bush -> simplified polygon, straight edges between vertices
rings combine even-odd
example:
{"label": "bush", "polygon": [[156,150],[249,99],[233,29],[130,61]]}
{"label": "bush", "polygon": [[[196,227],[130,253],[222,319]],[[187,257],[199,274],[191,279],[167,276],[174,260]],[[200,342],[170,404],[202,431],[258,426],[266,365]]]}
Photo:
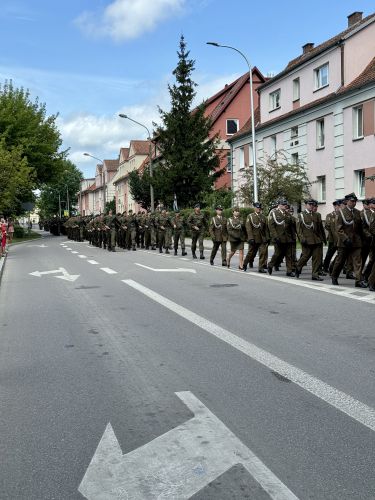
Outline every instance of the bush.
{"label": "bush", "polygon": [[25,237],[25,233],[24,228],[18,225],[15,225],[14,228],[14,238],[23,238]]}

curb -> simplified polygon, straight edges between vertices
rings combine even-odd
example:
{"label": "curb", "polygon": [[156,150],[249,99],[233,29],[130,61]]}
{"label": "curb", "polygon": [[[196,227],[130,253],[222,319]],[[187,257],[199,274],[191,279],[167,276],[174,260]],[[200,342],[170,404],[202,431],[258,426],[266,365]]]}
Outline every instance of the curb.
{"label": "curb", "polygon": [[3,270],[5,266],[5,262],[7,257],[7,252],[6,255],[0,259],[0,282],[1,284],[2,273],[3,275]]}

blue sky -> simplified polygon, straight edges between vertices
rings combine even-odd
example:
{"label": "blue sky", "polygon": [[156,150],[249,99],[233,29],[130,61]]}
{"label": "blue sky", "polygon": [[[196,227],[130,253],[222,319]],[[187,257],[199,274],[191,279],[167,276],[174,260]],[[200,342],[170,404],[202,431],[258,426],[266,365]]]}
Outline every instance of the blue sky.
{"label": "blue sky", "polygon": [[70,148],[70,158],[88,178],[94,175],[96,162],[82,153],[87,152],[100,158],[117,158],[120,147],[128,147],[130,139],[146,139],[145,130],[124,119],[118,118],[118,113],[125,113],[151,129],[153,121],[159,122],[158,106],[167,110],[169,105],[168,82],[173,82],[172,72],[177,63],[177,52],[181,33],[185,36],[191,59],[195,60],[194,82],[199,83],[197,99],[207,98],[248,70],[245,62],[235,51],[207,46],[206,41],[215,41],[236,47],[246,54],[252,65],[256,65],[265,75],[281,71],[289,61],[300,54],[302,45],[308,42],[320,43],[346,28],[348,14],[362,10],[365,16],[375,11],[374,1],[339,0],[306,2],[292,0],[260,2],[252,0],[82,0],[0,0],[0,83],[12,78],[14,85],[30,89],[32,98],[39,97],[40,101],[46,103],[48,114],[59,113],[58,124],[66,148]]}

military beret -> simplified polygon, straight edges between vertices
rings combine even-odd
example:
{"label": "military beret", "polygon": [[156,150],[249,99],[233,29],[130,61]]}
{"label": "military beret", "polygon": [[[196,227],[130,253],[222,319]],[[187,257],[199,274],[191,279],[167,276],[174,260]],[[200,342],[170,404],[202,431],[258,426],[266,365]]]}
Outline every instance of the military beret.
{"label": "military beret", "polygon": [[351,193],[345,196],[345,200],[349,201],[347,200],[357,201],[357,197],[356,197],[355,193]]}
{"label": "military beret", "polygon": [[262,208],[262,204],[260,202],[257,202],[253,203],[254,208]]}
{"label": "military beret", "polygon": [[223,208],[221,205],[216,205],[215,208],[215,210],[221,210],[222,212]]}

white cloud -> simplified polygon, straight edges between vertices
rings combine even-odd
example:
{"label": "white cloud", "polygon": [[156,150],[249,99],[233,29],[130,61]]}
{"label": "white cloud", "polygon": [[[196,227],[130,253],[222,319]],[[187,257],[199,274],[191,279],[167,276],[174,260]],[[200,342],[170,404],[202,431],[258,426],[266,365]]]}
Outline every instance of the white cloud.
{"label": "white cloud", "polygon": [[117,41],[136,38],[144,33],[154,30],[157,25],[167,19],[183,13],[186,0],[114,0],[104,11],[100,13],[89,11],[84,12],[74,21],[80,29],[90,36],[108,36]]}

